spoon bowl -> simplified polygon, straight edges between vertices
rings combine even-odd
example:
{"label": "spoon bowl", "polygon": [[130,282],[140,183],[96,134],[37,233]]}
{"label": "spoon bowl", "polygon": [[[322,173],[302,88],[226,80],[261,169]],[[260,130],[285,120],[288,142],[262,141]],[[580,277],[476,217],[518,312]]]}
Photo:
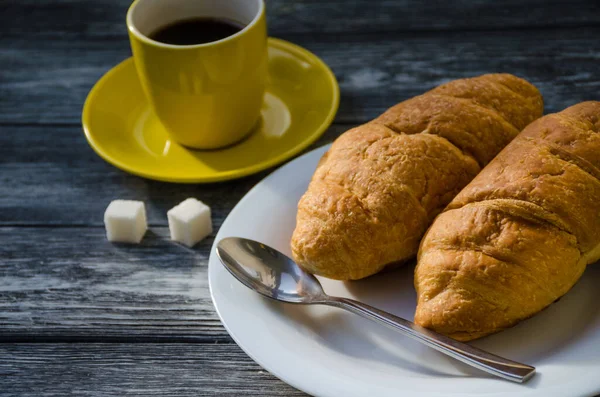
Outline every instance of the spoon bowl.
{"label": "spoon bowl", "polygon": [[218,242],[216,250],[217,255],[228,271],[243,284],[264,296],[273,299],[289,303],[304,304],[321,303],[327,298],[319,281],[313,275],[306,272],[297,265],[291,258],[268,246],[252,240],[237,238],[225,238]]}

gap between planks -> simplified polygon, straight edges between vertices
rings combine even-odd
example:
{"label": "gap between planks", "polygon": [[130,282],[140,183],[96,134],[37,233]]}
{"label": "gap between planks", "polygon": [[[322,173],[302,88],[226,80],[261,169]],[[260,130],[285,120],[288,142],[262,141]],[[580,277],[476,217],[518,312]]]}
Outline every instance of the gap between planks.
{"label": "gap between planks", "polygon": [[101,334],[93,335],[43,335],[27,334],[20,331],[19,334],[0,334],[0,344],[47,344],[51,343],[86,344],[96,343],[109,344],[146,344],[150,343],[155,344],[168,344],[172,343],[183,344],[214,345],[226,345],[237,344],[228,336],[219,336],[214,338],[203,336],[167,336],[137,335],[125,336],[127,335],[103,336]]}

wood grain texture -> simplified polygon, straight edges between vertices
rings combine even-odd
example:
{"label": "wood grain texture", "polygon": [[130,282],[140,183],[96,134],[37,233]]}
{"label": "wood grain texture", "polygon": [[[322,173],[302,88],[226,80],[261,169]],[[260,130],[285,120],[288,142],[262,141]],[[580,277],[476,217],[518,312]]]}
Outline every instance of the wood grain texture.
{"label": "wood grain texture", "polygon": [[[353,33],[342,35],[306,35],[296,36],[280,35],[312,50],[328,63],[338,78],[341,89],[341,104],[335,121],[345,123],[361,123],[375,117],[391,106],[449,80],[493,72],[510,72],[527,79],[538,86],[545,98],[548,111],[557,111],[582,100],[599,99],[597,73],[600,50],[597,38],[600,34],[600,28],[585,27],[576,29],[520,31],[460,32],[410,34],[406,33],[386,34],[384,39],[378,34]],[[79,124],[82,106],[87,94],[97,79],[114,65],[129,56],[129,45],[124,33],[110,40],[82,38],[68,40],[38,41],[24,37],[0,38],[0,64],[5,65],[0,71],[0,123],[59,123]]]}
{"label": "wood grain texture", "polygon": [[168,228],[154,227],[148,232],[140,245],[112,244],[105,239],[104,228],[11,228],[1,227],[0,236],[0,341],[48,340],[54,337],[60,340],[88,340],[119,341],[123,340],[154,341],[167,338],[172,341],[231,342],[214,311],[208,286],[208,256],[213,240],[212,236],[192,249],[170,242]]}
{"label": "wood grain texture", "polygon": [[[273,170],[268,170],[252,176],[232,181],[207,185],[190,184],[186,185],[153,181],[133,176],[114,167],[98,157],[88,145],[80,126],[11,126],[0,126],[0,225],[87,225],[103,227],[103,213],[110,201],[117,198],[141,200],[146,202],[149,224],[167,226],[166,212],[171,208],[188,197],[196,197],[211,206],[216,231],[234,205],[257,183]],[[350,126],[337,125],[329,128],[326,132],[309,150],[331,141]]]}
{"label": "wood grain texture", "polygon": [[45,397],[73,395],[92,396],[171,396],[175,397],[220,396],[281,396],[290,397],[307,395],[278,380],[247,357],[236,344],[204,344],[164,344],[0,344],[0,396],[41,396]]}
{"label": "wood grain texture", "polygon": [[[426,1],[412,0],[331,0],[327,1],[313,0],[266,0],[269,29],[272,34],[289,33],[342,33],[351,31],[372,32],[501,29],[578,26],[600,24],[600,5],[592,0],[505,0],[501,2],[485,0]],[[74,0],[26,0],[22,1],[7,1],[0,19],[5,34],[64,37],[70,35],[96,37],[108,37],[124,31],[124,17],[132,0],[96,0],[89,2]],[[31,30],[31,21],[34,21],[35,30]]]}

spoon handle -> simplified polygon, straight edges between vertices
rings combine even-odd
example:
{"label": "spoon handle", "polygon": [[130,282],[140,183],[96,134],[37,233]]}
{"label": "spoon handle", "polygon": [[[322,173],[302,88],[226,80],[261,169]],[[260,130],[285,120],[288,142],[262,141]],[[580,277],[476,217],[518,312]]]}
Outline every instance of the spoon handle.
{"label": "spoon handle", "polygon": [[462,362],[499,377],[515,382],[521,383],[525,382],[535,374],[535,367],[523,364],[497,356],[467,344],[455,340],[420,326],[409,321],[357,301],[345,298],[332,297],[321,303],[344,309],[389,327],[426,345]]}

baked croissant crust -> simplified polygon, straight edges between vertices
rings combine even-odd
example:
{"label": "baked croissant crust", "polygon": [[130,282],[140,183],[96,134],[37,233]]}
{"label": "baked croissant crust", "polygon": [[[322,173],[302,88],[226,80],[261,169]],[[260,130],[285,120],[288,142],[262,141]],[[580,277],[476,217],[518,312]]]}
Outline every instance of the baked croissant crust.
{"label": "baked croissant crust", "polygon": [[359,279],[375,274],[389,265],[401,263],[415,256],[421,238],[433,219],[484,166],[528,124],[543,114],[543,100],[537,89],[526,81],[509,74],[490,74],[474,78],[455,80],[394,106],[377,118],[342,134],[322,158],[304,195],[298,204],[297,223],[291,242],[293,256],[299,265],[311,273],[339,280]]}
{"label": "baked croissant crust", "polygon": [[548,115],[532,123],[497,156],[449,205],[428,230],[421,244],[415,275],[418,304],[415,317],[416,323],[459,340],[467,341],[497,332],[537,313],[565,294],[581,276],[587,265],[600,259],[600,102],[584,102],[558,113]]}

